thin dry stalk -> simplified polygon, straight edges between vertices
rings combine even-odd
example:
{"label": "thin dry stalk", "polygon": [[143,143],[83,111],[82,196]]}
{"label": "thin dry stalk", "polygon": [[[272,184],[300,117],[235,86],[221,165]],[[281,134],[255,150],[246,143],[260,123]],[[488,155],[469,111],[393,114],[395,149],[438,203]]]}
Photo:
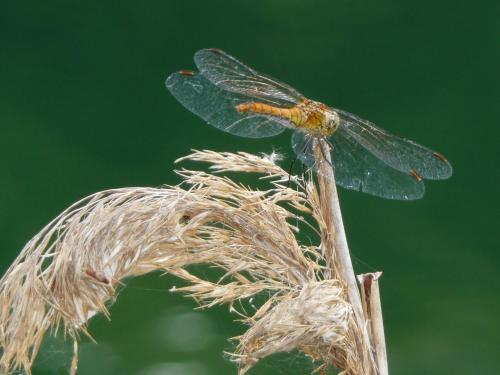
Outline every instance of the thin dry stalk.
{"label": "thin dry stalk", "polygon": [[[178,173],[184,181],[181,185],[161,188],[130,188],[110,190],[94,194],[74,204],[57,217],[29,242],[0,281],[0,373],[23,369],[29,375],[45,333],[60,326],[74,342],[75,355],[71,368],[72,375],[77,371],[77,343],[82,333],[88,336],[87,323],[92,316],[101,313],[109,317],[108,307],[116,298],[124,279],[161,269],[186,281],[186,286],[174,289],[189,295],[205,307],[226,303],[250,326],[238,339],[237,351],[229,357],[239,364],[241,375],[253,366],[257,360],[274,353],[298,349],[327,366],[334,364],[346,374],[367,375],[366,355],[359,349],[364,340],[351,305],[347,300],[346,283],[331,269],[331,259],[325,267],[322,251],[333,248],[330,243],[308,246],[301,245],[297,238],[300,226],[310,224],[299,215],[310,215],[315,220],[323,241],[331,241],[328,215],[313,181],[294,178],[296,189],[287,187],[288,174],[275,164],[276,156],[258,156],[242,153],[237,154],[196,151],[186,159],[211,163],[211,171],[221,172],[233,171],[259,173],[270,181],[269,189],[263,191],[250,189],[225,177],[211,173],[181,169]],[[207,280],[188,271],[187,267],[194,264],[215,265],[224,271],[224,275],[216,281]],[[237,311],[238,302],[259,294],[265,294],[269,298],[253,312]]]}
{"label": "thin dry stalk", "polygon": [[388,375],[388,367],[384,328],[383,321],[381,303],[379,288],[379,279],[383,272],[377,272],[375,273],[371,273],[358,275],[358,279],[361,286],[364,314],[369,324],[369,328],[370,336],[372,339],[373,348],[377,362],[378,369],[380,375]]}
{"label": "thin dry stalk", "polygon": [[370,348],[370,338],[366,329],[366,322],[364,318],[361,298],[352,264],[341,213],[329,148],[325,141],[315,138],[314,142],[315,166],[318,172],[318,181],[320,189],[320,205],[326,228],[324,237],[322,241],[324,248],[323,253],[329,265],[328,269],[334,274],[327,276],[339,278],[346,285],[348,297],[347,298],[354,310],[357,325],[356,329],[361,332],[356,347],[360,361],[363,365],[363,369],[366,374],[377,374],[376,366]]}

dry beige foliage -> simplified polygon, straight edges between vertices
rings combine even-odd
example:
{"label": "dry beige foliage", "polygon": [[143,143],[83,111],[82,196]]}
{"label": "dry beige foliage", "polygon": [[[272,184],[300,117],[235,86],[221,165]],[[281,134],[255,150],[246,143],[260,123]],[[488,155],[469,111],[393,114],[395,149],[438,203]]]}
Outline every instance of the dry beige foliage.
{"label": "dry beige foliage", "polygon": [[[99,313],[109,316],[108,305],[117,297],[117,289],[124,278],[162,270],[187,281],[189,286],[175,289],[194,298],[203,306],[227,303],[248,325],[248,330],[238,338],[238,350],[229,357],[239,364],[239,374],[243,374],[260,359],[274,353],[298,349],[322,363],[319,368],[335,365],[347,375],[372,375],[373,363],[366,351],[360,350],[361,331],[348,301],[345,284],[334,271],[325,266],[324,245],[304,246],[298,242],[299,227],[313,224],[322,239],[328,236],[318,191],[311,178],[293,177],[290,188],[288,173],[275,164],[275,155],[261,157],[244,153],[219,153],[208,151],[196,151],[184,159],[209,162],[211,173],[183,169],[177,172],[183,179],[182,185],[159,188],[125,188],[96,193],[74,204],[57,217],[29,242],[0,281],[0,373],[23,369],[29,374],[45,333],[60,326],[75,342],[75,352],[71,373],[77,370],[77,342],[82,333],[88,335],[86,324],[91,317]],[[251,189],[218,174],[231,171],[259,173],[269,180],[269,189],[264,191]],[[186,267],[194,264],[211,264],[224,270],[224,277],[214,281],[202,279],[189,272]],[[270,297],[251,314],[237,310],[237,302],[265,292]]]}

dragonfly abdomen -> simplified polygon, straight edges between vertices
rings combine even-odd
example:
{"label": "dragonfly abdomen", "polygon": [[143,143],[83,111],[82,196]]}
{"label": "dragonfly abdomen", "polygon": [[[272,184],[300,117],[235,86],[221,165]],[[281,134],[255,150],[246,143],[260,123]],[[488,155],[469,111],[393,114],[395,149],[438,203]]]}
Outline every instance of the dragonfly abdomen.
{"label": "dragonfly abdomen", "polygon": [[236,106],[236,110],[241,113],[249,113],[247,112],[262,114],[276,117],[288,120],[298,126],[303,122],[303,113],[299,108],[295,107],[289,108],[285,108],[277,107],[263,103],[255,102],[248,103],[243,103]]}

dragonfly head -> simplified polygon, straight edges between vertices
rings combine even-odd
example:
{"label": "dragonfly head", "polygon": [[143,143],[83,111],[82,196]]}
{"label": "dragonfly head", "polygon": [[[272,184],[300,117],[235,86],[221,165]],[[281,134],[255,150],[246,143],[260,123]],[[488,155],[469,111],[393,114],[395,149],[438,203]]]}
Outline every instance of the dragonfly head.
{"label": "dragonfly head", "polygon": [[332,135],[337,129],[340,123],[340,119],[338,114],[337,112],[330,109],[329,109],[325,111],[325,119],[323,127],[323,135],[328,137]]}

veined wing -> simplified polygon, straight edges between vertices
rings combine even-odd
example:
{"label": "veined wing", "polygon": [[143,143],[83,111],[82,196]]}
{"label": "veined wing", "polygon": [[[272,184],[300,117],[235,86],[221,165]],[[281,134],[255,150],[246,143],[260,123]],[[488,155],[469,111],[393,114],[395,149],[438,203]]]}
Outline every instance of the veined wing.
{"label": "veined wing", "polygon": [[290,86],[275,79],[259,73],[223,51],[216,49],[203,49],[195,53],[194,58],[195,63],[201,74],[217,86],[224,90],[248,96],[257,99],[262,100],[269,104],[290,107],[304,100],[304,96]]}
{"label": "veined wing", "polygon": [[[347,189],[364,192],[379,197],[398,200],[412,200],[421,198],[424,194],[425,188],[423,182],[408,174],[400,172],[386,164],[361,145],[343,128],[339,129],[330,139],[333,145],[332,156],[332,162],[334,166],[335,180],[338,185]],[[313,146],[313,136],[297,131],[292,136],[292,145],[296,154],[307,166],[314,167],[315,162]]]}
{"label": "veined wing", "polygon": [[[353,139],[382,161],[393,168],[407,174],[413,171],[419,176],[423,178],[436,180],[449,178],[452,174],[452,167],[444,156],[412,141],[397,137],[377,127],[372,123],[345,111],[334,109],[339,114],[341,122],[339,128],[349,135],[349,139]],[[338,135],[334,134],[333,139]]]}
{"label": "veined wing", "polygon": [[203,119],[211,125],[224,131],[239,136],[253,138],[260,138],[274,136],[284,131],[286,126],[292,126],[286,120],[254,113],[239,113],[236,109],[236,105],[241,103],[248,102],[248,98],[242,95],[235,93],[226,91],[216,86],[202,75],[196,72],[188,71],[180,71],[169,76],[166,81],[166,86],[175,98],[189,110]]}

